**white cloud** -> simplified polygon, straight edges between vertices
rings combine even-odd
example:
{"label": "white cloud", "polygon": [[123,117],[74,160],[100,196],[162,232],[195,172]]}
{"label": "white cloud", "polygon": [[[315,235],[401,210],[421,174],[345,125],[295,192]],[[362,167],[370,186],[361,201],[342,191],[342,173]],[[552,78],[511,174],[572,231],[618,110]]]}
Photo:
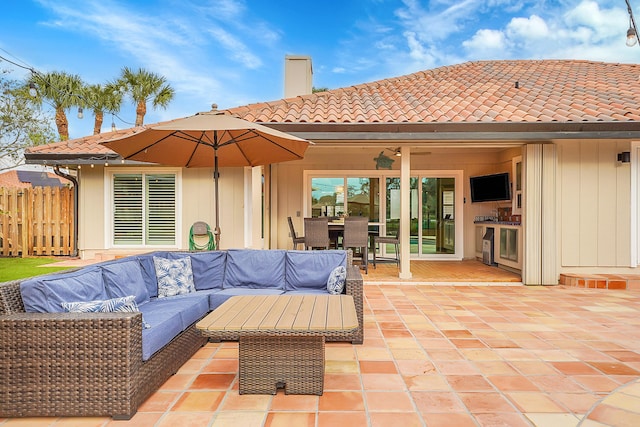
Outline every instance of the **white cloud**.
{"label": "white cloud", "polygon": [[506,48],[506,41],[504,33],[500,31],[487,29],[478,30],[471,39],[463,42],[463,47],[470,52],[474,52],[474,55],[479,58],[489,58],[493,55],[503,52]]}

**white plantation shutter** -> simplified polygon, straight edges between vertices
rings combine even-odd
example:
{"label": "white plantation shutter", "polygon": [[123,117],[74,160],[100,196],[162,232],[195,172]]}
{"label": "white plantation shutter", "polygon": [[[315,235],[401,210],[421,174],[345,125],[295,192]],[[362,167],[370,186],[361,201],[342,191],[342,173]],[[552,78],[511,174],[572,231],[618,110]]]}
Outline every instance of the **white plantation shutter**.
{"label": "white plantation shutter", "polygon": [[146,221],[147,225],[146,244],[151,245],[166,245],[175,243],[175,216],[176,208],[175,175],[169,174],[163,174],[161,175],[147,175],[147,208]]}
{"label": "white plantation shutter", "polygon": [[124,174],[120,175],[115,175],[113,181],[114,216],[113,221],[113,243],[117,245],[137,245],[142,244],[143,234],[143,183],[141,174]]}
{"label": "white plantation shutter", "polygon": [[113,227],[113,245],[174,245],[176,237],[176,174],[113,174],[113,202],[114,206]]}

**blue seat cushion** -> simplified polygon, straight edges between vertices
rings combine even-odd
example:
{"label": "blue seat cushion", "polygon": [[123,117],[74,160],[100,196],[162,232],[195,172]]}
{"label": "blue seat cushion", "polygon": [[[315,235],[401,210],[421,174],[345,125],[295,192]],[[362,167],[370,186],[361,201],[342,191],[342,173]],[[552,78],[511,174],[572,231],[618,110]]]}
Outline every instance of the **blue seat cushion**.
{"label": "blue seat cushion", "polygon": [[339,266],[346,266],[347,255],[346,251],[340,250],[306,251],[300,251],[292,250],[287,252],[286,257],[286,290],[291,291],[313,289],[322,289],[327,293],[327,281],[332,271]]}
{"label": "blue seat cushion", "polygon": [[179,309],[175,308],[171,310],[164,306],[156,304],[152,300],[138,307],[143,315],[144,319],[150,326],[150,328],[142,330],[142,357],[144,361],[149,360],[154,353],[161,349],[182,332],[182,321]]}
{"label": "blue seat cushion", "polygon": [[105,288],[101,271],[98,267],[86,267],[76,271],[42,276],[26,280],[21,282],[20,289],[26,312],[65,312],[61,302],[69,302],[101,300],[110,299]]}
{"label": "blue seat cushion", "polygon": [[292,291],[286,291],[285,294],[288,295],[304,295],[308,294],[329,295],[328,291],[327,291],[326,287],[323,289],[316,289],[310,288]]}
{"label": "blue seat cushion", "polygon": [[148,291],[139,261],[135,258],[127,258],[127,259],[101,265],[102,274],[106,289],[111,298],[125,297],[134,294],[136,303],[139,305],[151,299]]}
{"label": "blue seat cushion", "polygon": [[285,276],[285,257],[286,251],[282,250],[229,250],[227,254],[227,263],[223,288],[272,289],[284,290]]}

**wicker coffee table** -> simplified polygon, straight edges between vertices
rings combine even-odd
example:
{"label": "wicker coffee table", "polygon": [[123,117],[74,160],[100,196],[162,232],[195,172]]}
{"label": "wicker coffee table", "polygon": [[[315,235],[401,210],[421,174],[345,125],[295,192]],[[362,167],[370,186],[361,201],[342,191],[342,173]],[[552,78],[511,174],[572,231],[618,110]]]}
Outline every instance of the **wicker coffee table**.
{"label": "wicker coffee table", "polygon": [[325,338],[333,333],[351,332],[359,327],[353,299],[351,295],[257,295],[257,296],[233,296],[195,325],[207,337],[224,339],[231,333],[239,335],[239,394],[276,394],[278,388],[284,388],[285,394],[302,394],[323,395],[323,386],[325,357],[324,346]]}

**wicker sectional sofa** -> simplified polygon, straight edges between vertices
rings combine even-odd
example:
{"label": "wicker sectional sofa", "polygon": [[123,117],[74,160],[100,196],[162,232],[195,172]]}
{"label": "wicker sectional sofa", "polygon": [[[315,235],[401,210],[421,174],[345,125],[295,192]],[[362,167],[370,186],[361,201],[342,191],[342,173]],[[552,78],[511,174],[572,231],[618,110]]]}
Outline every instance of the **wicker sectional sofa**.
{"label": "wicker sectional sofa", "polygon": [[[347,271],[345,292],[354,298],[360,327],[356,332],[330,336],[328,340],[363,343],[363,279],[357,266],[351,266],[351,251],[228,250],[201,252],[161,252],[132,256],[64,272],[0,284],[0,417],[53,416],[110,416],[116,419],[131,419],[140,405],[188,360],[207,340],[194,329],[196,322],[232,295],[326,293],[327,279],[334,268],[343,264]],[[194,290],[187,294],[158,298],[158,279],[154,257],[166,260],[190,260]],[[62,303],[124,297],[134,296],[139,312],[66,312]]]}

